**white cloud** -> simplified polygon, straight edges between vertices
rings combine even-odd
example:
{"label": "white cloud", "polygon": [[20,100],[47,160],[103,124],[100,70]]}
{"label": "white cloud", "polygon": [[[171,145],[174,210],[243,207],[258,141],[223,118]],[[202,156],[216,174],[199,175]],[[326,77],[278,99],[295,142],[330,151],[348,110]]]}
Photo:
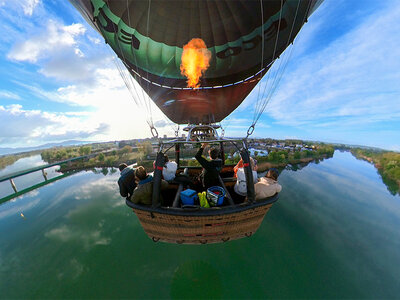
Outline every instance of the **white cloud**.
{"label": "white cloud", "polygon": [[106,245],[111,242],[111,238],[105,237],[102,234],[101,230],[79,228],[75,226],[72,228],[66,225],[62,225],[52,229],[45,233],[45,237],[52,239],[58,240],[65,243],[72,241],[80,241],[86,250],[88,250],[94,246],[99,245]]}
{"label": "white cloud", "polygon": [[76,38],[79,36],[84,34],[86,30],[82,24],[74,24],[67,26],[65,26],[53,20],[49,20],[45,29],[41,31],[36,35],[27,40],[21,41],[14,45],[13,49],[9,53],[7,57],[10,59],[18,61],[27,61],[35,64],[39,59],[50,57],[69,50],[76,51],[77,43]]}
{"label": "white cloud", "polygon": [[96,38],[89,36],[88,35],[88,39],[94,44],[100,44],[101,42],[102,41],[98,38]]}
{"label": "white cloud", "polygon": [[40,0],[24,0],[26,1],[21,1],[23,7],[24,13],[29,16],[31,16],[32,15],[35,8],[40,2]]}
{"label": "white cloud", "polygon": [[34,12],[35,9],[41,4],[41,0],[2,0],[4,1],[0,1],[0,7],[3,7],[7,5],[14,7],[22,8],[24,15],[28,16],[32,16]]}
{"label": "white cloud", "polygon": [[80,118],[76,117],[69,117],[61,113],[55,114],[56,113],[43,112],[39,110],[24,110],[21,105],[12,105],[8,106],[0,106],[0,118],[2,122],[0,129],[0,144],[12,144],[21,140],[36,139],[42,142],[48,140],[63,140],[79,138],[84,139],[94,135],[106,132],[109,126],[101,122],[97,123],[92,120],[85,123],[85,126],[82,126],[82,122]]}
{"label": "white cloud", "polygon": [[[55,139],[59,140],[63,137],[74,138],[90,137],[90,140],[112,140],[138,138],[151,135],[147,122],[150,117],[144,106],[138,107],[126,87],[113,62],[113,56],[109,50],[107,45],[101,44],[102,39],[93,36],[94,32],[90,26],[79,24],[74,24],[67,26],[50,14],[49,19],[43,28],[34,28],[29,19],[22,19],[21,31],[15,31],[15,44],[8,53],[7,58],[13,62],[29,63],[26,68],[34,69],[40,82],[13,82],[23,86],[37,101],[42,111],[30,112],[19,107],[23,113],[10,115],[9,108],[3,107],[2,115],[7,114],[7,120],[16,125],[12,132],[18,134],[13,138],[0,129],[0,142],[12,144],[17,141],[17,135],[21,144],[37,139],[37,143],[41,143],[46,138],[50,141]],[[167,126],[166,118],[155,105],[151,103],[151,112],[153,121],[158,125],[163,125],[158,130],[159,135],[167,134],[174,135],[173,126]],[[50,113],[45,116],[45,103],[40,100],[52,101],[67,105],[61,109],[67,113]],[[134,87],[137,91],[136,102],[143,102],[142,97],[146,95],[136,83]],[[31,130],[24,132],[28,119],[32,120]],[[71,112],[69,106],[81,107],[81,112]],[[41,84],[45,82],[59,87],[50,89]],[[11,1],[9,5],[16,11],[15,4]],[[48,116],[58,116],[58,121]]]}
{"label": "white cloud", "polygon": [[400,62],[398,58],[400,54],[400,24],[398,20],[400,16],[400,6],[397,2],[385,11],[379,11],[364,20],[362,24],[330,44],[329,48],[324,49],[313,55],[304,56],[297,61],[291,63],[297,65],[297,69],[290,70],[284,76],[284,81],[276,95],[267,108],[266,112],[281,124],[296,126],[302,125],[337,126],[363,125],[383,121],[398,120],[400,116],[400,105],[398,100],[400,93]]}
{"label": "white cloud", "polygon": [[0,90],[0,99],[3,98],[11,99],[16,100],[20,100],[21,98],[20,96],[12,92],[3,90]]}

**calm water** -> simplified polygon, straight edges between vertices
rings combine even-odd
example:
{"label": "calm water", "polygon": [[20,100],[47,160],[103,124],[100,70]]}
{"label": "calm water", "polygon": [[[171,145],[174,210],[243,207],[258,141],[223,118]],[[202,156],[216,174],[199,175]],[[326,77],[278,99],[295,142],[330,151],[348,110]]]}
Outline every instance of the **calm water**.
{"label": "calm water", "polygon": [[[6,167],[0,170],[0,177],[13,173],[25,170],[31,168],[48,164],[42,160],[40,155],[33,155],[33,156],[22,158],[18,160],[13,164]],[[16,186],[19,191],[29,187],[34,184],[36,184],[45,181],[41,170],[24,176],[18,177],[13,180]],[[9,181],[4,182],[0,182],[0,199],[14,192]],[[45,169],[47,179],[51,179],[60,175],[61,174],[55,171],[60,168],[57,166]]]}
{"label": "calm water", "polygon": [[197,246],[154,243],[145,235],[136,217],[119,196],[116,182],[120,172],[80,172],[0,206],[0,298],[233,298],[400,298],[400,198],[389,193],[372,165],[355,159],[348,153],[336,152],[333,158],[297,171],[283,171],[279,179],[283,187],[279,201],[273,206],[256,234],[252,237],[222,244]]}

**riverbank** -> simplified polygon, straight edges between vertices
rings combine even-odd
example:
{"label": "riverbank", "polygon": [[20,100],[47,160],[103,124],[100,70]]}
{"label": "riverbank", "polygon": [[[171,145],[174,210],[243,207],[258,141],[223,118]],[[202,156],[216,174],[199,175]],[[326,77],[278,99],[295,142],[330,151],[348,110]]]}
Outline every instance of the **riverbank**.
{"label": "riverbank", "polygon": [[[118,168],[120,163],[127,163],[128,165],[135,164],[142,166],[146,169],[147,172],[153,172],[154,170],[153,164],[154,160],[139,160],[136,159],[132,160],[122,160],[115,163],[111,165],[103,163],[97,163],[92,165],[86,164],[79,165],[75,164],[69,165],[71,166],[66,165],[62,165],[59,170],[59,172],[66,173],[64,172],[77,171],[88,170],[96,168]],[[266,171],[271,168],[284,169],[288,165],[308,164],[309,163],[317,160],[319,161],[328,157],[326,156],[315,158],[311,157],[298,159],[290,160],[286,162],[275,163],[271,162],[262,162],[258,164],[258,172],[261,173]]]}
{"label": "riverbank", "polygon": [[283,169],[284,168],[288,165],[290,164],[291,165],[302,164],[307,163],[307,164],[318,159],[319,160],[327,158],[326,156],[324,157],[320,156],[322,157],[316,158],[310,157],[291,160],[287,162],[280,163],[266,162],[262,162],[258,164],[258,168],[257,171],[260,172],[264,172],[271,168]]}
{"label": "riverbank", "polygon": [[383,181],[393,195],[400,194],[400,153],[396,152],[388,151],[374,151],[367,149],[354,148],[350,151],[355,158],[367,161],[375,166],[381,176]]}

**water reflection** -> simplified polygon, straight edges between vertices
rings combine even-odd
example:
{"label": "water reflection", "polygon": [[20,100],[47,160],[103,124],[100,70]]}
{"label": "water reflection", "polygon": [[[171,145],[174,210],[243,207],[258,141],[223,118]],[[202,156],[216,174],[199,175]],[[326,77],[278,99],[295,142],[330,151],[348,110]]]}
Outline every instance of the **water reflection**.
{"label": "water reflection", "polygon": [[[396,298],[400,292],[398,283],[400,256],[400,197],[389,194],[373,166],[355,159],[348,153],[335,153],[333,158],[322,161],[318,164],[312,163],[295,171],[287,169],[282,171],[279,180],[283,187],[279,201],[273,206],[255,235],[250,238],[219,244],[195,246],[154,243],[145,234],[136,217],[119,194],[117,182],[120,173],[109,169],[106,176],[100,168],[97,173],[84,171],[39,189],[35,194],[28,194],[0,205],[0,270],[1,294],[3,298],[199,298],[323,298]],[[26,219],[21,218],[20,212],[24,213]]]}
{"label": "water reflection", "polygon": [[176,299],[200,298],[201,299],[219,299],[222,295],[222,282],[218,270],[209,263],[210,262],[199,260],[194,260],[183,263],[179,266],[174,273],[171,285],[171,298]]}
{"label": "water reflection", "polygon": [[[18,191],[21,191],[25,189],[29,189],[30,187],[44,182],[48,180],[53,181],[51,180],[63,175],[58,172],[59,166],[54,166],[44,170],[44,172],[38,171],[19,177],[13,179],[15,185]],[[42,160],[40,155],[33,155],[33,156],[22,158],[18,160],[13,164],[6,167],[0,171],[0,177],[9,175],[14,173],[47,164]],[[5,197],[14,194],[14,191],[9,181],[5,181],[0,183],[0,200]]]}

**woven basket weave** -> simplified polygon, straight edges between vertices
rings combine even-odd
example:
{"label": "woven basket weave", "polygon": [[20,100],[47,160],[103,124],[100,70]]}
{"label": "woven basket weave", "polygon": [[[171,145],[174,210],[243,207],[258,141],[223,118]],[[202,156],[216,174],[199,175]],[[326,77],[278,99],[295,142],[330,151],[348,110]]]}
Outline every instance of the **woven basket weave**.
{"label": "woven basket weave", "polygon": [[195,244],[218,243],[250,236],[256,232],[260,225],[265,215],[273,203],[269,203],[264,205],[256,207],[250,207],[239,212],[229,213],[225,213],[221,210],[221,214],[204,216],[178,215],[165,213],[151,212],[137,208],[132,208],[137,216],[146,234],[154,241],[158,241],[182,244]]}

